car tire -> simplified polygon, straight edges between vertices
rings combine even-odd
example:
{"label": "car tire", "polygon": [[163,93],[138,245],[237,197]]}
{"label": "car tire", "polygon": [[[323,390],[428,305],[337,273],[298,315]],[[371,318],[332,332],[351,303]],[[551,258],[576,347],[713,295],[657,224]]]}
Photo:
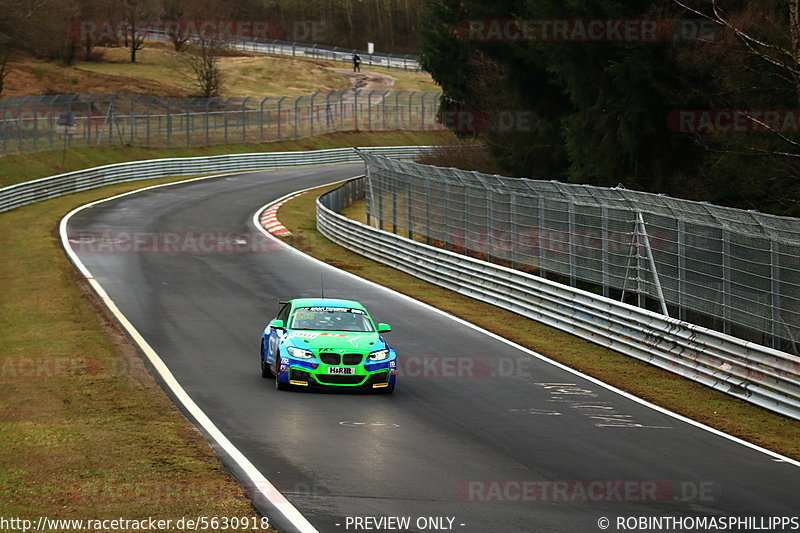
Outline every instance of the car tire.
{"label": "car tire", "polygon": [[262,340],[260,353],[261,367],[261,373],[263,378],[269,378],[274,376],[274,375],[269,365],[265,360],[264,355],[264,344]]}

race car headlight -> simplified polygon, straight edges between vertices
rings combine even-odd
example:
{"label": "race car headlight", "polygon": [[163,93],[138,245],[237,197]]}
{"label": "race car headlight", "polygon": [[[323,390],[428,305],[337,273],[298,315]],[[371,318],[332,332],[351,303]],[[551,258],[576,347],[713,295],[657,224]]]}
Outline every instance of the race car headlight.
{"label": "race car headlight", "polygon": [[369,356],[369,360],[374,361],[379,361],[387,359],[389,356],[389,351],[390,350],[386,349],[371,352]]}
{"label": "race car headlight", "polygon": [[288,347],[287,350],[292,357],[304,359],[309,359],[314,357],[314,354],[310,350],[302,349],[303,348]]}

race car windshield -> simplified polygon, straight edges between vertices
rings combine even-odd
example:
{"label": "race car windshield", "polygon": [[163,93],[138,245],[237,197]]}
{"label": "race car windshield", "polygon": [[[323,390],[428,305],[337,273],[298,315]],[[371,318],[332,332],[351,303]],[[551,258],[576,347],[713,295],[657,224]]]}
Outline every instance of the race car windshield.
{"label": "race car windshield", "polygon": [[296,330],[314,330],[356,332],[370,332],[374,331],[371,321],[363,310],[357,309],[334,307],[309,307],[307,308],[298,308],[292,316],[291,329]]}

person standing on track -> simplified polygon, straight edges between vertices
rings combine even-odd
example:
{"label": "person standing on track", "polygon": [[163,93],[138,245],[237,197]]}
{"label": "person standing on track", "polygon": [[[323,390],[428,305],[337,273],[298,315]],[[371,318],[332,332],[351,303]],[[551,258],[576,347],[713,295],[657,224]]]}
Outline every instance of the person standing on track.
{"label": "person standing on track", "polygon": [[353,66],[354,72],[360,72],[361,64],[362,61],[360,56],[354,50],[352,61],[353,59]]}

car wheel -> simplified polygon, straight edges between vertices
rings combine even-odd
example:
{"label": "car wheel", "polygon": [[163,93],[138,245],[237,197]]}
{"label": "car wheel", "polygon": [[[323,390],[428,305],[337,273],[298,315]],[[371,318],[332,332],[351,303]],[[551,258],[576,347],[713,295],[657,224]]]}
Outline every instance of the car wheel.
{"label": "car wheel", "polygon": [[269,378],[274,375],[271,370],[269,364],[265,361],[264,354],[264,344],[262,340],[261,347],[260,355],[261,363],[261,373],[263,378]]}

